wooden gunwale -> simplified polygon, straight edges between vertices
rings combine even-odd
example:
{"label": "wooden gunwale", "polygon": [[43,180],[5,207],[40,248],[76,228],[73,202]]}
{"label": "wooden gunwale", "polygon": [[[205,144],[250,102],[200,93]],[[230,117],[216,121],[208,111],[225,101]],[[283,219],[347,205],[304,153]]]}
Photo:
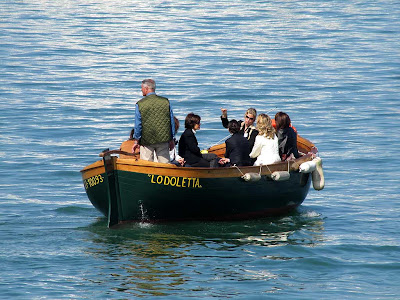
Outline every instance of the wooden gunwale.
{"label": "wooden gunwale", "polygon": [[[143,160],[127,159],[122,159],[116,158],[116,170],[146,174],[180,177],[212,178],[231,177],[239,177],[246,173],[260,173],[260,166],[255,166],[220,168],[202,168],[180,167],[170,164],[166,164],[151,162]],[[307,154],[296,160],[289,162],[289,168],[288,166],[288,162],[281,162],[265,166],[261,166],[261,175],[269,175],[273,172],[278,171],[297,171],[301,163],[313,159],[313,154]],[[105,172],[103,161],[99,160],[81,170],[83,179],[86,179]]]}
{"label": "wooden gunwale", "polygon": [[[298,135],[297,138],[297,146],[299,151],[303,153],[308,153],[310,152],[317,153],[318,151],[314,144],[310,141],[309,140]],[[225,143],[221,143],[223,144],[216,145],[209,148],[208,151],[209,153],[213,153],[219,156],[219,157],[223,157],[225,153]]]}
{"label": "wooden gunwale", "polygon": [[[179,167],[169,164],[165,164],[150,162],[142,160],[122,159],[117,159],[116,164],[117,170],[140,173],[179,177],[213,178],[230,177],[239,177],[246,173],[260,173],[260,166],[250,166],[235,168],[237,167],[219,168],[203,168]],[[312,159],[312,154],[308,154],[294,161],[289,161],[289,169],[288,166],[288,162],[281,162],[265,166],[261,166],[261,175],[269,175],[273,172],[278,171],[297,171],[301,163]]]}
{"label": "wooden gunwale", "polygon": [[99,174],[105,173],[105,169],[104,164],[102,160],[99,160],[87,166],[80,171],[82,174],[83,179],[86,179]]}
{"label": "wooden gunwale", "polygon": [[[221,168],[203,168],[179,167],[172,164],[166,164],[147,161],[138,159],[138,154],[129,153],[118,150],[110,150],[112,151],[102,152],[99,156],[103,157],[106,155],[119,154],[125,155],[125,157],[132,157],[132,159],[128,158],[116,158],[115,163],[115,169],[121,171],[133,172],[145,174],[151,174],[167,176],[182,177],[211,178],[232,177],[239,177],[243,174],[248,173],[260,173],[260,166],[250,166],[235,168],[237,167]],[[261,166],[261,175],[269,175],[273,172],[278,171],[297,171],[301,163],[312,159],[317,150],[313,143],[299,135],[297,140],[299,151],[307,154],[293,161],[289,161],[289,169],[288,162],[280,162],[266,166]],[[99,160],[81,170],[83,180],[99,174],[105,173],[105,169],[103,160]],[[225,153],[225,143],[208,148],[208,153],[214,153],[222,158]]]}

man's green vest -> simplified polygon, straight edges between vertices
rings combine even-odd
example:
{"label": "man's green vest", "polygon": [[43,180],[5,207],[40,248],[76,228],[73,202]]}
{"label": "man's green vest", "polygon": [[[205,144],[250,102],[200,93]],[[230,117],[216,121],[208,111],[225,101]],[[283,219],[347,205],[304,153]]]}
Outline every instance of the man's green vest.
{"label": "man's green vest", "polygon": [[150,145],[158,143],[167,142],[172,140],[171,131],[171,127],[170,106],[169,102],[167,98],[161,97],[154,94],[147,96],[137,102],[141,116],[142,126],[142,134],[140,142],[141,145]]}

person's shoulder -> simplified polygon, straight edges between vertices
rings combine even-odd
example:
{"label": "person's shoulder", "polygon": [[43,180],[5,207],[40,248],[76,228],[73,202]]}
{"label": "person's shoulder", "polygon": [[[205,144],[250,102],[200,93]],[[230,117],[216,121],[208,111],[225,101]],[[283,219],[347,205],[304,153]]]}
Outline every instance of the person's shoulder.
{"label": "person's shoulder", "polygon": [[144,97],[140,99],[140,100],[135,103],[138,104],[144,101],[147,97],[147,96]]}
{"label": "person's shoulder", "polygon": [[291,127],[286,128],[289,130],[287,130],[288,134],[293,135],[297,135],[296,131]]}
{"label": "person's shoulder", "polygon": [[248,141],[247,138],[244,137],[243,134],[237,133],[232,136],[235,140],[242,142],[245,141]]}
{"label": "person's shoulder", "polygon": [[186,128],[184,132],[183,132],[181,136],[184,136],[193,135],[193,133],[191,129]]}
{"label": "person's shoulder", "polygon": [[153,95],[149,95],[148,97],[152,97],[157,98],[160,100],[167,101],[169,101],[168,98],[161,96],[157,94],[151,94]]}
{"label": "person's shoulder", "polygon": [[259,131],[258,131],[254,125],[251,125],[250,128],[252,129],[252,133],[257,133],[257,135]]}
{"label": "person's shoulder", "polygon": [[168,100],[168,98],[162,96],[156,95],[160,98],[166,100]]}
{"label": "person's shoulder", "polygon": [[237,139],[237,134],[234,134],[230,136],[225,142],[229,144],[234,143]]}

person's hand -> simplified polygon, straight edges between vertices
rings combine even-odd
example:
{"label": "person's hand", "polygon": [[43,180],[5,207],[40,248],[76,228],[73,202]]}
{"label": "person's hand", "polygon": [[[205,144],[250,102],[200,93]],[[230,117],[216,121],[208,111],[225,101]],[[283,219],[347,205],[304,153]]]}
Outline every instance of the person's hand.
{"label": "person's hand", "polygon": [[140,149],[140,145],[139,145],[137,140],[134,140],[134,144],[132,148],[132,153],[135,153],[137,149]]}
{"label": "person's hand", "polygon": [[223,118],[227,118],[227,109],[223,108],[221,108],[221,113]]}
{"label": "person's hand", "polygon": [[185,158],[180,158],[176,160],[180,163],[181,166],[185,166],[183,165],[187,162],[183,159]]}
{"label": "person's hand", "polygon": [[231,161],[230,160],[229,158],[222,158],[217,162],[222,165],[223,165]]}

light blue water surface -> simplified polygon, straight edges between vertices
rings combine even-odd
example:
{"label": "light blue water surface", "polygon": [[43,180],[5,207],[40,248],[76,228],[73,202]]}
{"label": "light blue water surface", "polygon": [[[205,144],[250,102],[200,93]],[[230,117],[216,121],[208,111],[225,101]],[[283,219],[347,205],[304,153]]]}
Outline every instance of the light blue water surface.
{"label": "light blue water surface", "polygon": [[[397,1],[314,0],[306,1],[193,1],[136,1],[90,0],[63,1],[3,0],[0,4],[0,158],[0,299],[126,299],[139,298],[346,299],[400,299],[400,205],[399,158],[400,138],[400,7]],[[191,111],[202,116],[202,129],[198,134],[200,146],[206,148],[228,135],[219,120],[220,108],[226,107],[231,118],[242,118],[246,108],[254,107],[273,116],[278,110],[287,112],[301,135],[313,141],[319,149],[324,164],[326,187],[322,192],[311,190],[303,205],[294,213],[284,217],[249,221],[211,223],[135,224],[116,230],[106,228],[106,219],[89,203],[78,171],[98,159],[98,153],[106,148],[115,149],[127,138],[134,123],[134,105],[140,98],[140,81],[150,77],[158,82],[157,92],[170,99],[177,117],[181,120]]]}

